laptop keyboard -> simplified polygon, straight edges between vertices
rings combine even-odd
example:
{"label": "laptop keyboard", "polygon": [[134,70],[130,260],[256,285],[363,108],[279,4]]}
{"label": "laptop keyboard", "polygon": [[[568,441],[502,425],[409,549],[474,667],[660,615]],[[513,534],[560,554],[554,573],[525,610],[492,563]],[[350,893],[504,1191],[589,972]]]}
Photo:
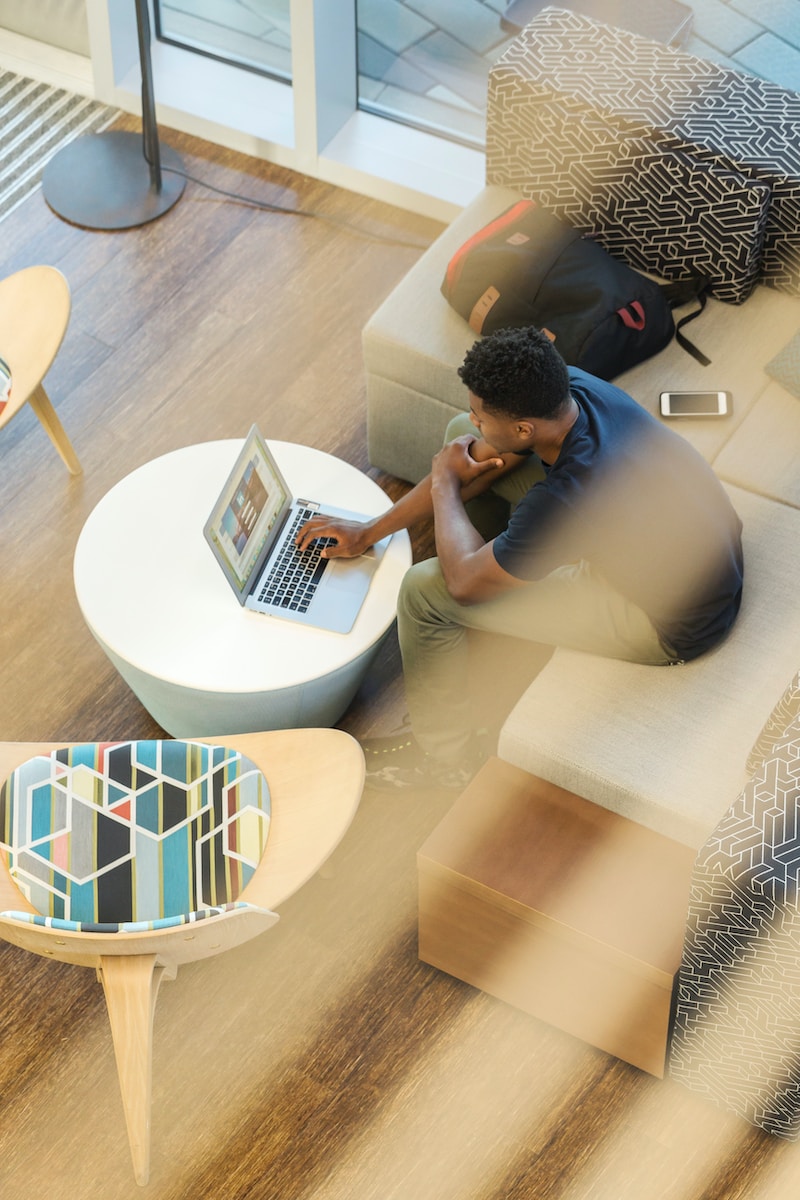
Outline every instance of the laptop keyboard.
{"label": "laptop keyboard", "polygon": [[257,597],[258,601],[277,607],[303,612],[307,610],[329,561],[320,557],[321,549],[336,542],[333,538],[317,538],[305,551],[300,551],[295,544],[294,537],[300,526],[314,516],[321,515],[315,510],[302,508],[297,510],[281,550],[264,580]]}

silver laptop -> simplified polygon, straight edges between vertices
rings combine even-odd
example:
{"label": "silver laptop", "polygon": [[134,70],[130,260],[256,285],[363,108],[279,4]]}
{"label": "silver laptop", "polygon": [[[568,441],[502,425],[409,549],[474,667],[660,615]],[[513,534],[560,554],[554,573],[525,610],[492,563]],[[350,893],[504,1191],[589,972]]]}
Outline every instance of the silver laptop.
{"label": "silver laptop", "polygon": [[319,538],[301,554],[294,541],[297,530],[312,516],[321,515],[365,521],[368,517],[324,504],[294,498],[257,426],[253,425],[204,528],[204,535],[241,605],[262,613],[340,633],[349,632],[365,599],[374,572],[391,539],[387,538],[357,559],[324,559],[319,554],[326,542]]}

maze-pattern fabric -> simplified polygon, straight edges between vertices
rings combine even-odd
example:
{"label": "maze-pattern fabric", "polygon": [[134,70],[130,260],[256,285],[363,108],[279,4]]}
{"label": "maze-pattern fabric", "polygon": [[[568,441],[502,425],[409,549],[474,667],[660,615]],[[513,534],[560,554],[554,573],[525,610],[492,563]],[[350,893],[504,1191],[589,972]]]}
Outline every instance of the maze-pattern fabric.
{"label": "maze-pattern fabric", "polygon": [[491,69],[487,121],[487,182],[515,188],[586,232],[594,232],[605,248],[636,267],[671,280],[695,273],[707,273],[715,297],[735,304],[745,299],[757,281],[797,295],[800,289],[800,95],[568,11],[549,8],[530,23]]}
{"label": "maze-pattern fabric", "polygon": [[784,739],[787,729],[800,714],[800,669],[798,669],[782,696],[775,706],[748,756],[746,766],[747,774],[752,775],[762,768],[765,759],[772,756],[776,745]]}
{"label": "maze-pattern fabric", "polygon": [[266,778],[254,763],[233,749],[199,743],[154,740],[80,745],[28,760],[15,770],[0,790],[0,844],[7,853],[10,873],[39,915],[107,931],[125,924],[194,918],[234,902],[252,875],[264,851],[270,824],[270,795]]}
{"label": "maze-pattern fabric", "polygon": [[694,867],[686,938],[680,970],[669,1070],[672,1077],[769,1132],[794,1141],[800,1136],[800,713],[796,713],[749,784],[700,852]]}

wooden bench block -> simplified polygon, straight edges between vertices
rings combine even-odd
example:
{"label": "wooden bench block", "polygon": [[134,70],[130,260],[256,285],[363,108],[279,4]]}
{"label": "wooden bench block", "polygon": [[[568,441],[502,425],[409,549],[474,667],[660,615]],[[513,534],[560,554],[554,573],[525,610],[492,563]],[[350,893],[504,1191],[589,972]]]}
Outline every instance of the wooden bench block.
{"label": "wooden bench block", "polygon": [[495,758],[490,759],[418,852],[420,959],[657,1076],[663,1076],[674,978],[680,961],[694,851]]}

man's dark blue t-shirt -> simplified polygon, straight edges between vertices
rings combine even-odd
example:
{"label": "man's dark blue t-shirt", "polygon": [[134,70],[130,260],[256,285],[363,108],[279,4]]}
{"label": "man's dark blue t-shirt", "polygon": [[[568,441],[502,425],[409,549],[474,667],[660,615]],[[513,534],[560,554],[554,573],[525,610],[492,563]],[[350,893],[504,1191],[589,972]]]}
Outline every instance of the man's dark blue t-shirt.
{"label": "man's dark blue t-shirt", "polygon": [[743,574],[740,521],[712,469],[687,441],[647,412],[623,391],[576,368],[569,368],[571,392],[579,407],[577,420],[565,438],[555,463],[545,467],[546,478],[532,487],[513,512],[507,529],[494,542],[494,555],[501,568],[518,578],[534,582],[564,564],[585,560],[614,588],[647,613],[667,650],[684,659],[694,658],[718,642],[732,625],[740,605]]}

